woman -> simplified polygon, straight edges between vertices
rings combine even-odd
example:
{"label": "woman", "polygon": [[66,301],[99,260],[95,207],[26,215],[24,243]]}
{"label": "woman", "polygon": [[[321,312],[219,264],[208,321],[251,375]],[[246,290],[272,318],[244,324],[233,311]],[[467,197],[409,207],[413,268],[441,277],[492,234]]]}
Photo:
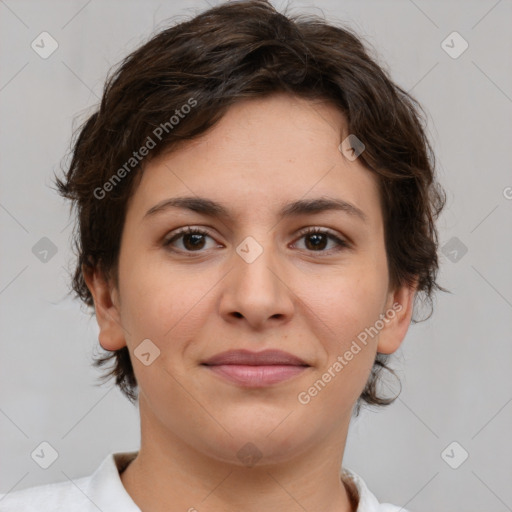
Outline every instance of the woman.
{"label": "woman", "polygon": [[394,398],[380,396],[377,385],[388,356],[398,349],[411,323],[415,298],[422,293],[428,300],[437,286],[437,234],[434,222],[445,200],[435,180],[431,150],[414,100],[396,85],[371,58],[355,34],[314,17],[286,17],[262,0],[225,3],[159,33],[125,60],[106,85],[100,107],[83,126],[76,141],[71,165],[64,180],[56,179],[61,195],[72,200],[78,214],[77,263],[73,291],[96,312],[100,344],[108,353],[96,363],[114,362],[109,374],[131,400],[139,400],[142,442],[138,452],[110,454],[92,476],[71,482],[41,486],[3,496],[0,510],[217,511],[301,510],[331,512],[380,512],[404,510],[378,501],[358,475],[341,466],[350,419],[363,404],[388,405]]}

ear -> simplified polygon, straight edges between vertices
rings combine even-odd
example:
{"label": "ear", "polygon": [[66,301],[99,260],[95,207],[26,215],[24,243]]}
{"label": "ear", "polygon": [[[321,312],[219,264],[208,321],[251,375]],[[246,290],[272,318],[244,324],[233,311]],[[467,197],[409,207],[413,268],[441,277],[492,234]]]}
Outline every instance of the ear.
{"label": "ear", "polygon": [[93,297],[97,321],[100,329],[99,337],[98,337],[100,344],[105,350],[114,351],[126,346],[126,342],[123,329],[120,318],[118,294],[116,289],[97,267],[94,271],[82,265],[82,270],[86,284]]}
{"label": "ear", "polygon": [[404,339],[409,327],[413,313],[414,299],[418,284],[416,279],[413,285],[405,285],[397,289],[389,294],[385,310],[381,316],[384,323],[384,327],[379,334],[379,339],[377,347],[377,352],[385,354],[390,354],[395,352],[400,346]]}

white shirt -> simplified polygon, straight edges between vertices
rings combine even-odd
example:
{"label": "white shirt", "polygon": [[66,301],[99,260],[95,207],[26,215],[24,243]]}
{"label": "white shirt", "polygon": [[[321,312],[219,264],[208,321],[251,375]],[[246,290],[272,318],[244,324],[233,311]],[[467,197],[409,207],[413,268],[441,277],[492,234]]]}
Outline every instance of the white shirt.
{"label": "white shirt", "polygon": [[[68,481],[37,486],[22,490],[0,495],[0,512],[99,512],[141,512],[125,489],[121,480],[120,474],[138,452],[110,453],[92,475]],[[350,470],[343,468],[340,473],[340,477],[346,482],[358,501],[357,512],[408,512],[404,509],[390,504],[380,504],[374,495],[370,491],[361,477]]]}

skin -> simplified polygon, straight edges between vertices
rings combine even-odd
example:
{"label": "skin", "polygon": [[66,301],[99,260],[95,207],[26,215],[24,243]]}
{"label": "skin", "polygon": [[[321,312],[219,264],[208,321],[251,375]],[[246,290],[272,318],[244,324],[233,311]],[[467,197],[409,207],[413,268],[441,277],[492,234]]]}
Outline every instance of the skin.
{"label": "skin", "polygon": [[[352,409],[366,383],[377,351],[391,354],[399,348],[410,324],[415,288],[405,287],[393,290],[389,285],[382,213],[375,176],[359,160],[349,161],[337,148],[348,133],[343,115],[330,103],[305,100],[282,94],[236,103],[211,131],[148,164],[128,205],[119,255],[118,288],[97,271],[85,277],[94,298],[101,346],[110,351],[128,345],[140,391],[141,441],[140,453],[121,476],[125,488],[142,511],[255,511],[268,510],[343,512],[356,510],[339,475]],[[274,347],[303,358],[311,367],[289,380],[260,389],[245,389],[214,374],[200,363],[221,351],[244,348],[255,352]],[[374,324],[396,302],[403,306],[377,335],[306,406],[298,402],[297,394],[308,389],[350,346],[360,332]],[[281,219],[276,214],[282,205],[299,199],[319,197],[343,199],[365,212],[366,221],[338,210]],[[231,217],[218,219],[183,209],[172,208],[144,219],[145,212],[164,199],[188,195],[205,197],[226,205]],[[184,225],[210,231],[196,250],[187,235],[165,247],[164,241]],[[250,235],[264,248],[262,254],[250,264],[240,257],[235,248]],[[324,228],[350,244],[341,248],[331,239],[322,236],[319,250],[300,230],[309,227]],[[151,339],[161,354],[147,367],[132,354],[143,339]],[[263,456],[250,468],[236,454],[249,441]]]}

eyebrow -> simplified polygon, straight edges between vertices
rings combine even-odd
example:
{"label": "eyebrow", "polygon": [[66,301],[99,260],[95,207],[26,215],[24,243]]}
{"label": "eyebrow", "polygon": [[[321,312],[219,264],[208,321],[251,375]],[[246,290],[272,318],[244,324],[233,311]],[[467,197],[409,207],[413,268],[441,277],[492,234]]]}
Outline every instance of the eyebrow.
{"label": "eyebrow", "polygon": [[[367,216],[363,211],[354,205],[344,200],[325,197],[311,199],[302,199],[287,204],[277,213],[280,219],[309,214],[315,214],[328,211],[340,211],[367,223]],[[187,196],[185,197],[177,197],[166,199],[158,203],[149,209],[144,216],[144,219],[150,218],[171,208],[177,208],[186,209],[207,216],[214,218],[230,218],[229,210],[221,204],[210,199],[194,196]]]}

